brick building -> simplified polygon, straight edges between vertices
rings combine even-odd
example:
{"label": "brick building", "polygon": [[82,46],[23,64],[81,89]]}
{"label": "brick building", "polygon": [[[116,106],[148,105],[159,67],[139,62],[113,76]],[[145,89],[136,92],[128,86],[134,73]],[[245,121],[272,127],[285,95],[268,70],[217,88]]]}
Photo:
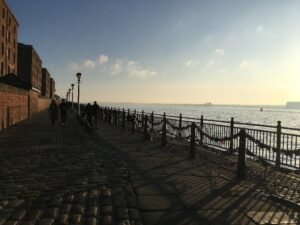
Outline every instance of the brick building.
{"label": "brick building", "polygon": [[18,30],[19,24],[16,18],[10,9],[5,0],[0,0],[0,30],[1,28],[0,35],[0,48],[1,46],[0,53],[0,77],[6,74],[11,73],[17,74],[17,66],[18,45],[17,47],[18,39]]}
{"label": "brick building", "polygon": [[55,82],[53,78],[50,78],[50,98],[54,98],[55,96],[55,90],[56,92],[55,87]]}
{"label": "brick building", "polygon": [[41,92],[42,96],[49,98],[50,96],[50,75],[49,71],[45,68],[42,68],[42,87]]}
{"label": "brick building", "polygon": [[20,43],[18,43],[18,76],[31,86],[33,90],[40,92],[41,91],[42,81],[42,61],[36,51],[33,47],[32,45],[27,45]]}

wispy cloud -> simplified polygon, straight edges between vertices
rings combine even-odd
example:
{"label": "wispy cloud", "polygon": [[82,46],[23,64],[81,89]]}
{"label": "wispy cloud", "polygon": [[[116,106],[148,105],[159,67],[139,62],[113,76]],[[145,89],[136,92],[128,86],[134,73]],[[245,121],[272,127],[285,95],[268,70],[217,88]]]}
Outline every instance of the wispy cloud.
{"label": "wispy cloud", "polygon": [[92,69],[95,68],[96,65],[94,61],[88,59],[83,61],[83,66],[88,69]]}
{"label": "wispy cloud", "polygon": [[187,60],[189,61],[185,61],[184,64],[185,66],[189,67],[193,65],[194,64],[193,60]]}
{"label": "wispy cloud", "polygon": [[260,34],[264,31],[264,26],[261,25],[256,27],[256,31],[259,35]]}
{"label": "wispy cloud", "polygon": [[71,61],[68,65],[69,70],[74,71],[76,71],[80,68],[79,67],[76,63],[72,62]]}
{"label": "wispy cloud", "polygon": [[157,72],[149,68],[143,68],[138,62],[131,60],[122,60],[118,59],[111,67],[111,73],[112,75],[123,74],[127,74],[127,76],[136,78],[143,79],[153,76],[157,75]]}
{"label": "wispy cloud", "polygon": [[212,60],[207,63],[207,67],[213,67],[215,65],[215,61]]}
{"label": "wispy cloud", "polygon": [[101,54],[98,59],[98,60],[100,64],[104,64],[108,62],[109,61],[109,57],[107,55]]}
{"label": "wispy cloud", "polygon": [[219,48],[214,50],[214,54],[218,56],[223,56],[225,53],[224,49]]}
{"label": "wispy cloud", "polygon": [[238,67],[240,69],[247,69],[254,68],[256,66],[256,62],[252,60],[245,60],[241,62]]}

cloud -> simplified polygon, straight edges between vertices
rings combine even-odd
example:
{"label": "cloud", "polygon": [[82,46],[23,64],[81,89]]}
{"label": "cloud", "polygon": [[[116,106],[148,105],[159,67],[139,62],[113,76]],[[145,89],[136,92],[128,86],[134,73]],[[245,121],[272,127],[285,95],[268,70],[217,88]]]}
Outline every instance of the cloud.
{"label": "cloud", "polygon": [[68,66],[69,70],[74,71],[76,71],[80,68],[79,67],[76,63],[72,62],[70,62]]}
{"label": "cloud", "polygon": [[91,69],[95,68],[95,66],[96,66],[94,61],[90,60],[84,60],[83,62],[83,66],[86,68]]}
{"label": "cloud", "polygon": [[246,69],[253,68],[257,65],[256,64],[253,60],[245,60],[240,63],[238,68],[241,69]]}
{"label": "cloud", "polygon": [[121,60],[117,60],[116,63],[113,64],[111,68],[111,73],[112,75],[116,75],[122,72],[123,68],[123,61]]}
{"label": "cloud", "polygon": [[224,49],[216,49],[215,48],[214,53],[219,56],[223,56],[225,53]]}
{"label": "cloud", "polygon": [[151,69],[147,68],[143,68],[138,62],[131,60],[116,60],[116,62],[112,65],[111,69],[111,73],[112,75],[116,75],[122,73],[126,74],[130,77],[135,77],[140,79],[144,79],[149,77],[157,75],[157,72]]}
{"label": "cloud", "polygon": [[213,67],[215,65],[215,61],[211,60],[213,61],[209,61],[207,64],[208,67]]}
{"label": "cloud", "polygon": [[98,59],[98,60],[100,64],[104,64],[108,62],[109,60],[108,56],[103,54],[101,54]]}
{"label": "cloud", "polygon": [[263,32],[264,31],[264,27],[260,25],[261,26],[256,27],[256,32],[259,34]]}
{"label": "cloud", "polygon": [[129,76],[131,77],[135,77],[140,79],[144,79],[149,77],[157,75],[157,72],[151,69],[147,68],[142,68],[137,62],[133,61],[130,61],[126,64],[128,65],[127,70]]}
{"label": "cloud", "polygon": [[193,60],[189,60],[185,62],[184,61],[184,65],[188,67],[189,67],[193,65]]}
{"label": "cloud", "polygon": [[184,26],[184,23],[181,21],[179,21],[176,25],[178,26],[176,27],[180,27]]}

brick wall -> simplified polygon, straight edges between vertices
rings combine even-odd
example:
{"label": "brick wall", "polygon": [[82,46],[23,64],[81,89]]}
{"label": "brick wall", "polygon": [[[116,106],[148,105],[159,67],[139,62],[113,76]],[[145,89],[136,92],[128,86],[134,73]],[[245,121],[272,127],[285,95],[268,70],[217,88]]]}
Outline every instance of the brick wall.
{"label": "brick wall", "polygon": [[50,103],[51,99],[47,98],[40,98],[39,93],[32,90],[28,91],[12,86],[6,84],[0,83],[0,130],[7,128],[7,127],[25,119],[35,114],[48,108]]}
{"label": "brick wall", "polygon": [[15,87],[0,83],[0,129],[3,129],[9,126],[27,118],[28,118],[28,91],[23,90]]}

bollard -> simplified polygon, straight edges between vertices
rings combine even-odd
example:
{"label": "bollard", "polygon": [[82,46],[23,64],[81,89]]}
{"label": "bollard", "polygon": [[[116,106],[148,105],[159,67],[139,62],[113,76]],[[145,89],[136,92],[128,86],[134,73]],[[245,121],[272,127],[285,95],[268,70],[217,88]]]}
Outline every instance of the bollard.
{"label": "bollard", "polygon": [[166,145],[167,141],[166,132],[167,134],[166,123],[166,114],[164,113],[163,119],[162,130],[162,134],[161,145],[164,146]]}
{"label": "bollard", "polygon": [[144,110],[142,110],[141,120],[142,122],[142,127],[144,127],[144,119],[145,115],[144,114]]}
{"label": "bollard", "polygon": [[143,129],[144,127],[144,134],[143,139],[144,141],[148,140],[148,129],[147,131],[148,125],[148,117],[146,114],[144,117],[144,124],[143,122],[144,126]]}
{"label": "bollard", "polygon": [[[233,135],[234,131],[234,119],[232,116],[230,124],[230,137],[234,136]],[[233,139],[231,137],[230,141],[230,152],[233,152]]]}
{"label": "bollard", "polygon": [[191,126],[191,135],[190,146],[189,159],[195,159],[195,150],[196,146],[195,139],[195,135],[196,125],[194,121]]}
{"label": "bollard", "polygon": [[203,128],[204,120],[203,115],[201,115],[200,126],[201,133],[200,134],[200,145],[204,144],[203,143],[203,135],[202,131],[203,133]]}
{"label": "bollard", "polygon": [[132,117],[132,134],[136,133],[135,132],[135,125],[136,117],[135,119],[136,115],[137,114],[133,114]]}
{"label": "bollard", "polygon": [[179,121],[179,131],[178,136],[180,140],[182,137],[182,115],[180,112]]}
{"label": "bollard", "polygon": [[278,121],[277,124],[277,144],[276,149],[277,147],[276,156],[276,160],[275,167],[278,169],[280,169],[281,159],[281,150],[280,152],[281,146],[281,121]]}
{"label": "bollard", "polygon": [[239,148],[238,155],[237,172],[237,178],[240,179],[245,179],[246,161],[246,133],[245,129],[241,129],[240,131]]}
{"label": "bollard", "polygon": [[154,130],[154,113],[152,110],[151,117],[151,132],[155,131]]}
{"label": "bollard", "polygon": [[125,110],[123,107],[122,121],[122,129],[125,130],[126,114]]}

